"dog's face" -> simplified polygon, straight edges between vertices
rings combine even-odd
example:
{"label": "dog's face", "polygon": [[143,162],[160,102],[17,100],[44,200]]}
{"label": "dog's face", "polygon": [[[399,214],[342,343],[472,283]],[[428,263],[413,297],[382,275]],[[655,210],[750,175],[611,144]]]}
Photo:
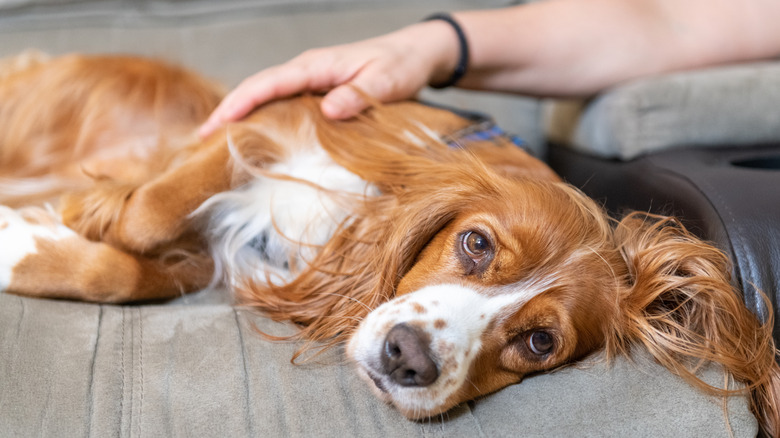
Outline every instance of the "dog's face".
{"label": "dog's face", "polygon": [[371,381],[380,397],[392,403],[408,418],[422,418],[440,413],[459,403],[494,391],[517,382],[530,373],[551,369],[583,356],[602,346],[605,331],[614,317],[618,278],[625,270],[611,240],[611,231],[606,219],[594,203],[564,184],[509,180],[496,195],[483,199],[476,205],[467,206],[441,229],[421,252],[412,268],[400,281],[395,299],[381,306],[367,316],[349,342],[347,352],[358,364],[359,372]]}

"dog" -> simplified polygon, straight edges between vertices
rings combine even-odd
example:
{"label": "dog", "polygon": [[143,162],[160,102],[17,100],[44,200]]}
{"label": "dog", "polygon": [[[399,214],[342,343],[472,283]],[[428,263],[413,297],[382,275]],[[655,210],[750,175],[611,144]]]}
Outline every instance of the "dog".
{"label": "dog", "polygon": [[[729,280],[729,261],[722,252],[695,237],[673,218],[636,213],[615,221],[598,205],[485,122],[414,102],[378,105],[348,121],[327,121],[318,110],[319,96],[299,96],[264,105],[246,118],[201,139],[194,133],[224,95],[221,87],[180,67],[138,57],[69,55],[51,59],[21,56],[4,62],[0,76],[0,283],[0,290],[25,296],[116,303],[169,299],[220,281],[233,291],[237,303],[301,327],[296,339],[325,347],[341,345],[378,396],[413,420],[441,414],[456,405],[521,381],[526,376],[559,368],[602,350],[609,359],[643,347],[668,369],[708,392],[724,396],[747,393],[763,430],[772,437],[779,433],[780,377],[770,323],[762,325],[746,308]],[[698,365],[716,361],[744,388],[728,391],[708,386],[695,376]]]}

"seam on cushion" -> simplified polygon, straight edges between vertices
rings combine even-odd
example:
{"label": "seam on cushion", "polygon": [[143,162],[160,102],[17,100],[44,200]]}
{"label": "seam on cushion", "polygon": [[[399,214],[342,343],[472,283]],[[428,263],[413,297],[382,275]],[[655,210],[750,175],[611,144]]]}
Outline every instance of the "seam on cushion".
{"label": "seam on cushion", "polygon": [[[702,181],[702,185],[706,185],[709,190],[714,194],[715,200],[725,210],[728,215],[729,222],[734,226],[736,232],[736,236],[732,236],[728,227],[724,226],[724,230],[729,239],[729,243],[735,255],[736,260],[732,261],[733,267],[737,270],[736,274],[742,286],[742,295],[743,303],[748,293],[748,288],[753,292],[749,295],[754,302],[753,306],[756,310],[761,312],[760,319],[765,321],[768,310],[765,306],[757,291],[754,281],[756,270],[751,257],[748,257],[748,252],[741,237],[744,234],[743,225],[736,220],[732,210],[719,193],[708,181]],[[746,269],[742,269],[740,261],[744,261]],[[748,281],[743,282],[743,278]]]}
{"label": "seam on cushion", "polygon": [[123,428],[122,426],[125,420],[124,408],[125,390],[125,378],[126,374],[125,369],[125,341],[126,319],[126,308],[122,307],[121,312],[122,319],[121,324],[120,355],[120,360],[121,364],[120,369],[121,378],[119,412],[120,418],[118,435],[120,436]]}
{"label": "seam on cushion", "polygon": [[602,157],[618,158],[622,159],[626,154],[622,147],[624,137],[629,129],[625,124],[620,124],[615,114],[622,114],[628,111],[628,107],[631,102],[623,102],[627,100],[624,96],[617,94],[604,93],[586,105],[585,111],[594,114],[585,122],[590,125],[590,140],[585,142],[591,144],[582,150],[587,154],[593,152]]}
{"label": "seam on cushion", "polygon": [[135,312],[133,308],[126,308],[129,315],[129,350],[130,354],[128,366],[123,366],[123,370],[128,374],[128,379],[129,405],[127,408],[127,436],[130,437],[134,436],[134,429],[136,402],[135,398],[136,394],[136,352],[136,331]]}
{"label": "seam on cushion", "polygon": [[143,350],[144,346],[143,333],[143,326],[142,307],[137,308],[139,333],[139,349],[138,347],[139,355],[139,404],[137,420],[138,418],[138,437],[143,436],[142,431],[143,410],[144,398],[144,361]]}
{"label": "seam on cushion", "polygon": [[19,341],[22,328],[24,319],[25,319],[26,311],[25,300],[21,296],[17,296],[17,301],[20,303],[21,311],[16,325],[15,340],[16,345],[19,345]]}
{"label": "seam on cushion", "polygon": [[[601,122],[607,126],[603,130],[601,150],[606,150],[611,157],[617,157],[623,161],[638,156],[637,145],[641,136],[641,116],[642,106],[638,95],[632,89],[612,95],[607,94],[603,110],[605,114]],[[599,131],[595,127],[594,132]]]}
{"label": "seam on cushion", "polygon": [[[418,429],[421,437],[429,437],[438,436],[447,437],[452,435],[451,431],[445,430],[445,426],[448,422],[449,418],[449,413],[439,414],[438,420],[432,419],[427,422],[419,422]],[[478,419],[472,409],[472,404],[475,401],[466,401],[457,407],[464,407],[466,411],[458,416],[467,415],[473,420],[477,434],[473,436],[483,438],[487,438]]]}
{"label": "seam on cushion", "polygon": [[251,414],[251,404],[250,402],[251,392],[249,388],[249,377],[245,343],[237,308],[232,307],[233,312],[240,344],[242,361],[242,370],[244,375],[245,407],[245,413],[249,427],[249,436],[258,436],[255,432],[254,418]]}
{"label": "seam on cushion", "polygon": [[486,437],[480,422],[476,415],[474,414],[473,407],[476,402],[470,401],[465,404],[468,410],[468,414],[473,420],[477,429],[478,435],[480,437]]}
{"label": "seam on cushion", "polygon": [[[722,200],[710,184],[705,181],[701,181],[701,185],[694,181],[686,175],[675,170],[663,167],[650,162],[652,166],[658,169],[659,173],[670,175],[686,181],[709,203],[721,223],[722,228],[728,240],[728,244],[736,258],[738,253],[743,254],[743,248],[736,248],[732,234],[726,224],[725,219],[716,206],[716,202],[720,206],[729,214],[731,222],[736,223],[731,210]],[[741,283],[742,269],[739,264],[739,260],[731,260],[735,272],[736,280]],[[718,199],[714,199],[705,192],[701,186],[706,186],[713,192]],[[742,294],[745,295],[745,285],[742,285]]]}
{"label": "seam on cushion", "polygon": [[97,327],[93,349],[92,360],[90,371],[89,381],[87,391],[89,398],[88,414],[87,436],[91,436],[91,430],[93,422],[93,418],[95,398],[94,390],[95,380],[95,373],[97,358],[97,353],[100,337],[102,325],[103,313],[104,310],[103,305],[98,305],[98,316]]}
{"label": "seam on cushion", "polygon": [[[624,147],[624,154],[628,152],[628,157],[632,158],[648,152],[645,140],[644,128],[645,107],[641,93],[631,93],[632,112],[634,120],[633,132],[628,142]],[[625,148],[632,148],[630,151],[626,151]]]}

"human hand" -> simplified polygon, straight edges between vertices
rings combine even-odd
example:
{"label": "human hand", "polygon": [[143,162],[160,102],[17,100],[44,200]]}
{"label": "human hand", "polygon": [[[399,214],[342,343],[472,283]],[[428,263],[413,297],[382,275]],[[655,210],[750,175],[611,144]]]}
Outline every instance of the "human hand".
{"label": "human hand", "polygon": [[326,118],[345,119],[357,114],[369,105],[355,88],[382,102],[388,102],[410,98],[430,82],[435,82],[448,77],[457,61],[458,51],[457,40],[454,33],[447,23],[432,21],[413,25],[390,34],[354,43],[307,51],[283,64],[266,69],[246,79],[237,87],[229,93],[200,128],[199,133],[203,138],[226,123],[240,119],[256,107],[272,100],[305,92],[327,92],[321,103],[321,109]]}

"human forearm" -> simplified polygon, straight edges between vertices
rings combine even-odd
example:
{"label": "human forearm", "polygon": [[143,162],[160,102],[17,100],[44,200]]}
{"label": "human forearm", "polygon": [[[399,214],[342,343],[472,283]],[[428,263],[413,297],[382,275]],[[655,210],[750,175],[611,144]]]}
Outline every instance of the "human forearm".
{"label": "human forearm", "polygon": [[500,10],[473,11],[454,14],[469,37],[472,58],[469,72],[459,85],[465,88],[496,90],[536,95],[588,95],[625,80],[654,73],[775,56],[780,52],[780,32],[774,18],[780,15],[780,2],[769,0],[746,0],[739,2],[724,0],[552,0]]}
{"label": "human forearm", "polygon": [[[780,0],[549,0],[510,8],[456,13],[454,17],[466,33],[471,54],[467,73],[457,85],[466,88],[511,92],[543,96],[588,96],[625,80],[649,74],[723,63],[765,58],[780,55],[780,27],[775,23],[780,14]],[[393,33],[354,43],[308,51],[286,63],[263,70],[248,78],[228,95],[201,128],[201,135],[208,135],[221,125],[244,116],[255,107],[271,100],[309,91],[328,91],[322,102],[323,113],[329,118],[349,118],[370,105],[356,89],[383,103],[410,98],[426,85],[447,82],[459,60],[459,46],[455,30],[445,21],[435,20],[413,24]]]}

